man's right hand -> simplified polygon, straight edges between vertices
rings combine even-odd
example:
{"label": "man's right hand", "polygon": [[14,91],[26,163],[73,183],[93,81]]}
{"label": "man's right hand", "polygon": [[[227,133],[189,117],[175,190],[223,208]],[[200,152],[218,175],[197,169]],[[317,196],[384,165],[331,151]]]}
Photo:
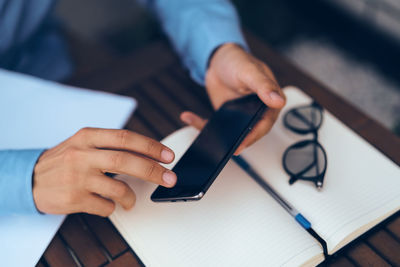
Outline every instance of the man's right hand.
{"label": "man's right hand", "polygon": [[127,130],[118,130],[91,128],[83,128],[73,136],[57,146],[46,151],[41,155],[34,169],[33,186],[33,196],[37,208],[41,213],[64,214],[83,212],[104,216],[109,216],[115,208],[115,203],[119,203],[123,208],[128,209],[132,208],[136,198],[134,192],[126,183],[106,176],[105,172],[129,175],[167,187],[173,187],[176,182],[176,175],[171,171],[161,166],[158,162],[167,163],[173,162],[174,156],[173,151],[155,140]]}

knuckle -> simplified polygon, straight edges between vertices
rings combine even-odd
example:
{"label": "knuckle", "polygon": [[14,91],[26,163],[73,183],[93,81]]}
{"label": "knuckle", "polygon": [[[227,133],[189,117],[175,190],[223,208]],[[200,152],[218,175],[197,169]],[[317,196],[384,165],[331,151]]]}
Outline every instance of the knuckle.
{"label": "knuckle", "polygon": [[111,169],[115,170],[119,170],[123,165],[125,160],[124,153],[122,152],[116,152],[111,154],[110,159]]}
{"label": "knuckle", "polygon": [[118,130],[117,137],[121,146],[121,147],[125,147],[127,146],[130,133],[130,131],[125,129],[121,130]]}
{"label": "knuckle", "polygon": [[146,150],[147,148],[146,152],[149,154],[153,154],[154,152],[155,149],[156,151],[157,146],[156,142],[154,140],[150,140],[147,142],[147,146]]}
{"label": "knuckle", "polygon": [[93,128],[87,127],[83,128],[82,128],[74,135],[79,138],[85,138],[91,131],[92,133]]}
{"label": "knuckle", "polygon": [[145,178],[150,179],[155,175],[156,171],[157,168],[155,164],[149,164],[145,169],[145,174],[144,172]]}
{"label": "knuckle", "polygon": [[80,150],[78,148],[74,147],[69,147],[65,150],[64,155],[64,162],[68,164],[69,163],[73,163],[79,160],[80,156]]}

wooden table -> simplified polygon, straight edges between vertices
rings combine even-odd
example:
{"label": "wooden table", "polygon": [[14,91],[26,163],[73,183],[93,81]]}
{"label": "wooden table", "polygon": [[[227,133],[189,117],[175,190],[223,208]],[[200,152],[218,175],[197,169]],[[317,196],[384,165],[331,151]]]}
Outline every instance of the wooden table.
{"label": "wooden table", "polygon": [[[213,111],[204,89],[193,82],[181,66],[178,59],[166,42],[157,42],[125,58],[112,61],[103,59],[104,64],[82,71],[70,84],[130,96],[138,100],[139,108],[127,123],[126,128],[141,133],[159,140],[184,125],[179,120],[179,114],[185,110],[191,110],[207,118]],[[38,266],[141,266],[139,260],[108,219],[85,214],[75,214],[67,217],[38,264]],[[323,85],[301,71],[287,60],[254,37],[248,34],[247,38],[254,54],[269,64],[272,68],[282,86],[295,85],[314,98],[342,121],[380,150],[400,166],[400,139],[328,89]],[[325,262],[328,266],[381,266],[400,265],[400,214],[397,213],[346,247]]]}

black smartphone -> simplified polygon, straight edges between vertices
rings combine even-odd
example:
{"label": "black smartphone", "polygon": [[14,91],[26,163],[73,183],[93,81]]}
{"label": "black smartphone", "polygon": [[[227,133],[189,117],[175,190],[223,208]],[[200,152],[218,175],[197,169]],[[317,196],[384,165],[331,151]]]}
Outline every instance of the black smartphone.
{"label": "black smartphone", "polygon": [[200,200],[226,164],[247,134],[262,115],[266,111],[267,107],[255,94],[251,94],[244,97],[229,101],[222,105],[212,116],[199,135],[177,163],[173,169],[177,176],[177,184],[172,188],[168,188],[160,186],[152,193],[151,200],[156,202],[177,201],[187,201]]}

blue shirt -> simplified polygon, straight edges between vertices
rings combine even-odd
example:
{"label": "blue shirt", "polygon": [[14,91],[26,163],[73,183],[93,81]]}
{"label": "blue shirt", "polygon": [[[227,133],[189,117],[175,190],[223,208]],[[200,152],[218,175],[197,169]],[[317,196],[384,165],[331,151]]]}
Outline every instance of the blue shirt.
{"label": "blue shirt", "polygon": [[[0,67],[7,69],[25,73],[52,80],[58,80],[67,76],[72,69],[63,41],[56,31],[56,22],[51,16],[51,10],[54,0],[0,0]],[[226,0],[142,0],[158,17],[164,30],[170,39],[176,51],[180,56],[184,64],[189,69],[192,79],[203,85],[208,61],[211,54],[218,46],[228,42],[235,43],[248,48],[240,31],[238,16],[233,6]],[[37,213],[32,194],[32,177],[35,164],[43,150],[9,150],[0,152],[0,214],[15,213]]]}

